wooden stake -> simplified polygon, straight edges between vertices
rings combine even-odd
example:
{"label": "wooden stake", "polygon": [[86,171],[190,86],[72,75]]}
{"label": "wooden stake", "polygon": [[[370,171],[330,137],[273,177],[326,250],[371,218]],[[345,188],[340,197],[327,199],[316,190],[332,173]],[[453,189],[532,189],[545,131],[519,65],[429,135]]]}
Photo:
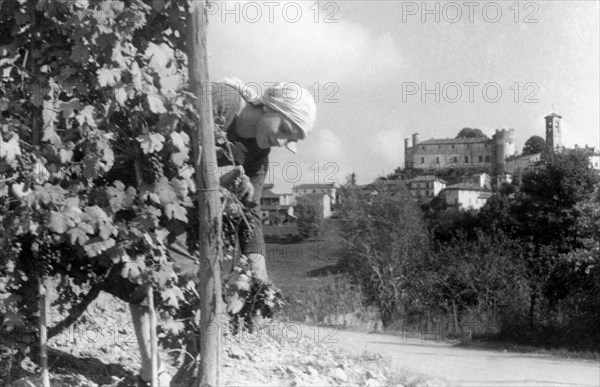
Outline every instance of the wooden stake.
{"label": "wooden stake", "polygon": [[197,98],[196,105],[200,120],[198,130],[193,132],[192,145],[195,168],[195,177],[198,190],[198,205],[200,248],[199,283],[198,288],[201,300],[200,343],[200,360],[196,386],[219,386],[219,374],[221,354],[221,342],[218,334],[221,326],[220,322],[222,307],[220,262],[222,254],[221,247],[221,219],[216,157],[214,141],[214,123],[212,109],[212,95],[207,94],[209,82],[207,58],[207,42],[206,38],[207,18],[204,1],[190,1],[187,19],[187,39],[188,69],[190,84],[190,90]]}
{"label": "wooden stake", "polygon": [[152,287],[148,287],[147,293],[149,313],[150,315],[150,325],[151,347],[151,387],[160,387],[158,384],[158,354],[157,341],[156,328],[157,324],[155,308],[154,306],[153,291]]}
{"label": "wooden stake", "polygon": [[40,326],[40,359],[41,375],[42,387],[50,387],[48,365],[48,349],[47,342],[48,338],[47,333],[47,315],[49,307],[47,291],[49,287],[49,282],[46,277],[44,277],[39,279],[39,298],[40,320],[39,324]]}

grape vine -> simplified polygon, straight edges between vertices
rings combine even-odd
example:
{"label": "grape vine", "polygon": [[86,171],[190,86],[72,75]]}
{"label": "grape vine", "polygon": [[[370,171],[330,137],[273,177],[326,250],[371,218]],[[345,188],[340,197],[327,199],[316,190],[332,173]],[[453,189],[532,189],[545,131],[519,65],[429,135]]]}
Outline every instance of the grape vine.
{"label": "grape vine", "polygon": [[[134,286],[153,286],[166,316],[173,316],[182,304],[189,304],[182,289],[186,285],[178,276],[165,245],[185,232],[190,253],[197,254],[196,192],[190,146],[191,133],[196,127],[195,97],[186,91],[187,79],[185,40],[187,0],[102,0],[91,2],[84,0],[1,0],[0,5],[0,246],[5,253],[0,258],[0,312],[17,320],[35,315],[23,305],[30,305],[38,278],[42,274],[64,278],[59,301],[74,304],[85,297],[84,288],[110,290],[116,273]],[[226,255],[231,256],[235,248],[235,232],[241,227],[246,234],[251,233],[251,206],[245,205],[229,190],[222,188],[224,245]],[[219,152],[232,156],[236,145],[228,142],[222,126],[214,125]]]}

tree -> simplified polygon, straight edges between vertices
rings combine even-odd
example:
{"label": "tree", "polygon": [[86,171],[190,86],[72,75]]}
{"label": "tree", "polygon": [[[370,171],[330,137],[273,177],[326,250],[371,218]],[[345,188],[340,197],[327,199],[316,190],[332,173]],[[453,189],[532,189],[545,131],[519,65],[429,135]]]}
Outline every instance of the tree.
{"label": "tree", "polygon": [[598,176],[589,167],[587,155],[579,150],[570,152],[546,154],[541,163],[524,174],[520,190],[510,207],[511,218],[514,222],[514,237],[521,240],[531,291],[529,319],[532,326],[535,322],[535,317],[538,300],[544,295],[551,305],[569,293],[569,286],[564,287],[562,292],[556,292],[558,282],[563,284],[573,269],[560,260],[560,256],[581,246],[577,238],[579,213],[575,204],[589,199],[598,180]]}
{"label": "tree", "polygon": [[466,127],[461,130],[456,137],[457,138],[487,138],[487,137],[480,129],[474,128],[470,128]]}
{"label": "tree", "polygon": [[494,234],[488,234],[476,229],[475,237],[468,238],[463,234],[459,234],[451,240],[438,244],[427,256],[423,263],[423,286],[421,290],[422,297],[432,306],[441,306],[443,313],[450,312],[457,332],[460,333],[461,320],[460,313],[473,307],[481,319],[496,322],[496,307],[497,303],[518,305],[525,282],[522,273],[522,263],[516,253],[519,245],[501,232]]}
{"label": "tree", "polygon": [[544,139],[540,136],[534,135],[529,138],[525,143],[522,153],[525,155],[534,154],[542,152],[546,150],[546,143]]}
{"label": "tree", "polygon": [[420,278],[417,270],[429,243],[427,230],[420,209],[410,196],[404,184],[399,182],[397,191],[386,189],[382,182],[375,182],[370,192],[350,187],[341,190],[340,213],[341,234],[345,242],[343,258],[341,264],[345,266],[354,278],[361,286],[368,302],[375,304],[379,308],[384,326],[388,326],[397,318],[404,315],[412,306],[417,298],[413,296]]}
{"label": "tree", "polygon": [[297,199],[297,203],[295,207],[295,213],[297,217],[297,227],[299,235],[303,238],[317,237],[321,230],[323,219],[323,205],[317,198],[305,196],[302,196]]}

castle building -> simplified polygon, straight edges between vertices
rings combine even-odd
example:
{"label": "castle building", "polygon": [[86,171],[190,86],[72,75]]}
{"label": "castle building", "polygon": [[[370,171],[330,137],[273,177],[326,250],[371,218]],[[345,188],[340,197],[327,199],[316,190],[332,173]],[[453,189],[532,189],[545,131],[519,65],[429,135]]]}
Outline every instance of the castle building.
{"label": "castle building", "polygon": [[451,168],[470,170],[485,170],[491,172],[504,169],[505,160],[516,153],[516,148],[514,142],[514,129],[497,130],[491,140],[488,136],[476,137],[467,137],[448,139],[433,139],[421,141],[418,133],[412,134],[412,147],[409,138],[405,139],[405,169],[418,169],[426,171],[433,171]]}
{"label": "castle building", "polygon": [[[452,168],[463,171],[467,176],[480,172],[486,172],[491,175],[497,183],[508,182],[515,180],[519,181],[524,172],[541,161],[543,153],[527,154],[517,154],[514,138],[514,129],[502,129],[495,132],[491,139],[479,132],[477,137],[460,137],[449,139],[433,139],[421,141],[419,133],[413,133],[412,138],[412,147],[408,138],[404,139],[405,161],[405,169],[416,169],[428,174],[443,170]],[[545,117],[545,133],[547,149],[554,152],[569,151],[563,147],[562,139],[561,116],[553,112]],[[591,168],[600,171],[600,154],[595,149],[586,147],[585,151],[588,155]]]}

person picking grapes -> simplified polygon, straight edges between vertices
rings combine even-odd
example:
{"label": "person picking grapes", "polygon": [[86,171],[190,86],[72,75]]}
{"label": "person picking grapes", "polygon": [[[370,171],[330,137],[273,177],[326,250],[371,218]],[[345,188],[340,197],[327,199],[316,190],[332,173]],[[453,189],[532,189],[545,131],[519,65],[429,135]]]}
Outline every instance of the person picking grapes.
{"label": "person picking grapes", "polygon": [[[260,215],[260,201],[269,163],[270,148],[284,146],[293,153],[297,152],[297,141],[303,140],[312,129],[316,118],[316,106],[312,96],[308,91],[294,84],[280,84],[270,87],[260,96],[238,79],[234,78],[227,78],[215,85],[212,96],[215,121],[223,127],[230,142],[242,144],[245,149],[242,168],[236,168],[221,177],[221,185],[232,188],[237,182],[237,193],[242,199],[254,201],[259,207],[254,212],[253,232],[248,239],[240,238],[240,250],[247,258],[256,280],[268,282],[265,255],[265,246]],[[142,365],[140,377],[142,385],[151,378],[150,326],[147,306],[130,304],[131,313],[136,334],[141,351]],[[178,240],[169,246],[171,257],[179,255],[193,259],[186,248],[186,244]],[[230,299],[228,312],[234,314],[240,310],[244,302],[238,299]],[[170,378],[163,371],[160,376],[160,385],[168,385]],[[244,173],[247,179],[240,179]]]}

